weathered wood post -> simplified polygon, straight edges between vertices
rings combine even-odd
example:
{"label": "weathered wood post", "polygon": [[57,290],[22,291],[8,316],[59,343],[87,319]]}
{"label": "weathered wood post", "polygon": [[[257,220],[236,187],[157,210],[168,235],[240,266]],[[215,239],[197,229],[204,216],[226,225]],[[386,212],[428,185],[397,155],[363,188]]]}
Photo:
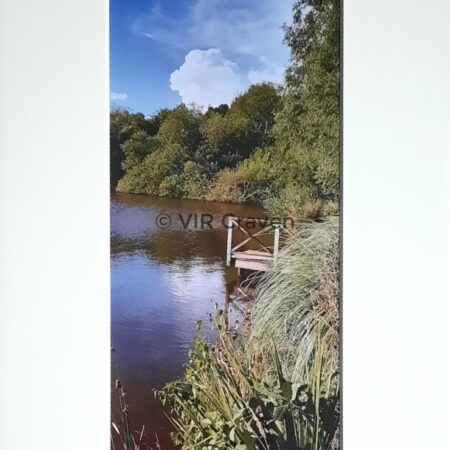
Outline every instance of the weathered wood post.
{"label": "weathered wood post", "polygon": [[276,266],[278,258],[279,250],[279,243],[280,229],[280,225],[278,225],[275,227],[274,238],[274,256],[273,254],[274,260],[274,267]]}
{"label": "weathered wood post", "polygon": [[232,225],[232,219],[233,218],[229,217],[228,222],[227,242],[227,249],[226,262],[227,266],[231,266],[231,259],[232,241],[232,230],[233,232]]}

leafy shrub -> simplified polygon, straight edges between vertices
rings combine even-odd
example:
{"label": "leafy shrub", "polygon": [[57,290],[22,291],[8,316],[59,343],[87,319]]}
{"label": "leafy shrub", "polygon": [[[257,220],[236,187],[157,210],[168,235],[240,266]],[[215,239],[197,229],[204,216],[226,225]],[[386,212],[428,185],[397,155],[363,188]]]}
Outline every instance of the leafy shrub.
{"label": "leafy shrub", "polygon": [[210,190],[206,194],[206,200],[213,200],[225,202],[242,202],[246,200],[245,183],[236,172],[234,169],[226,168],[219,172]]}
{"label": "leafy shrub", "polygon": [[182,184],[183,186],[183,180],[181,176],[177,174],[173,174],[175,175],[170,175],[164,178],[161,182],[158,189],[159,195],[163,196],[172,197],[181,197],[183,194]]}
{"label": "leafy shrub", "polygon": [[242,162],[238,167],[236,171],[238,177],[242,183],[246,182],[247,188],[247,199],[264,202],[264,201],[273,191],[275,181],[277,176],[276,167],[271,157],[271,149],[257,149],[250,157]]}
{"label": "leafy shrub", "polygon": [[[169,408],[170,416],[176,430],[172,435],[176,447],[185,450],[209,449],[272,450],[327,450],[331,448],[339,422],[339,394],[337,390],[327,395],[322,394],[321,385],[294,383],[285,378],[277,351],[270,341],[253,340],[249,342],[234,339],[226,330],[222,316],[218,323],[219,342],[214,346],[207,343],[197,333],[183,379],[169,384],[156,394],[165,406]],[[319,381],[321,377],[320,364],[316,364],[316,373]]]}
{"label": "leafy shrub", "polygon": [[259,201],[263,202],[272,192],[272,187],[274,183],[275,172],[272,164],[270,158],[269,150],[258,149],[247,159],[241,162],[236,169],[225,169],[219,172],[209,194],[209,199],[218,199],[222,201],[238,202],[251,201]]}
{"label": "leafy shrub", "polygon": [[118,182],[116,190],[119,192],[142,194],[157,195],[158,191],[151,184],[151,180],[149,180],[149,175],[145,168],[143,163],[136,166],[129,170]]}
{"label": "leafy shrub", "polygon": [[150,195],[160,195],[159,188],[164,179],[172,175],[180,174],[183,164],[184,154],[183,147],[177,144],[169,144],[156,150],[145,158],[142,163],[134,167],[129,171],[125,175],[119,182],[117,189],[119,191],[133,193],[142,193]]}
{"label": "leafy shrub", "polygon": [[304,187],[299,185],[292,181],[286,181],[285,186],[280,186],[280,182],[276,182],[273,189],[265,199],[263,199],[263,204],[272,216],[282,216],[287,215],[293,217],[298,221],[303,215],[303,209],[305,204],[310,197],[310,191]]}
{"label": "leafy shrub", "polygon": [[204,195],[204,191],[207,190],[209,184],[206,178],[204,168],[199,164],[192,161],[187,161],[184,166],[183,177],[183,189],[184,195],[188,198],[197,199],[201,199]]}

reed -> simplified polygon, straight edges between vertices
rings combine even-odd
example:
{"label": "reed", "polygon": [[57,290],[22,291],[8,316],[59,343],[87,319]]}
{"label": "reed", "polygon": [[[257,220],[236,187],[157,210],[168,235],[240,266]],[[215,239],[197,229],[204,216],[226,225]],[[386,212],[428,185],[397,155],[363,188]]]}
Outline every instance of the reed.
{"label": "reed", "polygon": [[111,424],[112,428],[111,433],[111,450],[161,450],[159,444],[157,443],[156,449],[148,445],[147,433],[144,425],[138,430],[133,430],[132,426],[129,419],[129,406],[126,401],[126,392],[120,380],[115,380],[115,386],[117,405],[119,412],[119,418],[113,418]]}

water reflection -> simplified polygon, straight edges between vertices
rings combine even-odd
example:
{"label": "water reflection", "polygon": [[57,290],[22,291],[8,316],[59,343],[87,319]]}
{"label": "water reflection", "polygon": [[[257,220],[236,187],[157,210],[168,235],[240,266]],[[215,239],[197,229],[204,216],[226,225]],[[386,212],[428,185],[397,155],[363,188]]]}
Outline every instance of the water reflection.
{"label": "water reflection", "polygon": [[[185,230],[179,220],[173,220],[172,226],[162,231],[155,225],[159,214],[167,214],[176,219],[178,213],[183,215],[207,213],[213,215],[215,223],[219,223],[223,215],[231,212],[238,217],[263,215],[258,207],[132,195],[116,194],[111,201],[111,250],[112,344],[114,348],[112,360],[112,379],[120,378],[128,393],[127,398],[130,405],[130,419],[136,427],[143,423],[153,439],[155,431],[163,448],[169,448],[168,432],[170,427],[151,391],[180,376],[187,358],[187,352],[193,337],[196,322],[201,319],[208,324],[216,302],[223,307],[227,293],[236,285],[237,277],[235,270],[225,266],[226,230],[219,225],[213,229]],[[212,338],[212,333],[206,325],[205,330]],[[113,390],[112,402],[114,408],[115,394]]]}

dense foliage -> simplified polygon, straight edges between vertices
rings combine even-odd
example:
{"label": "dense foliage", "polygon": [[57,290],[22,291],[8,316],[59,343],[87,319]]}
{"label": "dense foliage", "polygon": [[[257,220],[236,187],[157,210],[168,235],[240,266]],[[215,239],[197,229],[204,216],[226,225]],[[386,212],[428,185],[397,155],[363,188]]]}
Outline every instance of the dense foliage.
{"label": "dense foliage", "polygon": [[[178,197],[199,198],[212,197],[208,194],[222,171],[234,169],[258,148],[267,149],[273,142],[272,131],[280,96],[276,87],[272,84],[264,83],[251,86],[247,92],[235,98],[230,107],[222,105],[216,108],[209,108],[205,113],[194,107],[188,107],[183,104],[169,111],[161,111],[154,116],[145,118],[142,114],[134,114],[121,110],[111,111],[111,137],[112,185],[121,191]],[[234,198],[231,200],[244,200],[244,198]]]}
{"label": "dense foliage", "polygon": [[339,157],[340,57],[340,2],[336,0],[298,0],[293,7],[293,23],[285,26],[285,42],[291,50],[291,62],[286,71],[284,84],[278,87],[268,83],[252,85],[247,91],[237,96],[231,104],[209,107],[206,112],[182,104],[172,110],[162,110],[150,117],[118,109],[111,112],[111,188],[124,192],[238,202],[253,200],[259,201],[272,212],[304,213],[311,203],[328,213],[336,211],[339,198]]}
{"label": "dense foliage", "polygon": [[[303,188],[309,190],[314,197],[333,200],[337,200],[339,189],[339,150],[340,146],[339,121],[340,95],[340,0],[298,0],[293,7],[293,24],[285,27],[285,41],[291,49],[291,63],[286,72],[282,109],[277,116],[276,127],[277,141],[283,154],[288,161],[293,153],[298,154],[306,170],[299,182]],[[288,178],[294,179],[299,174],[291,173]]]}

